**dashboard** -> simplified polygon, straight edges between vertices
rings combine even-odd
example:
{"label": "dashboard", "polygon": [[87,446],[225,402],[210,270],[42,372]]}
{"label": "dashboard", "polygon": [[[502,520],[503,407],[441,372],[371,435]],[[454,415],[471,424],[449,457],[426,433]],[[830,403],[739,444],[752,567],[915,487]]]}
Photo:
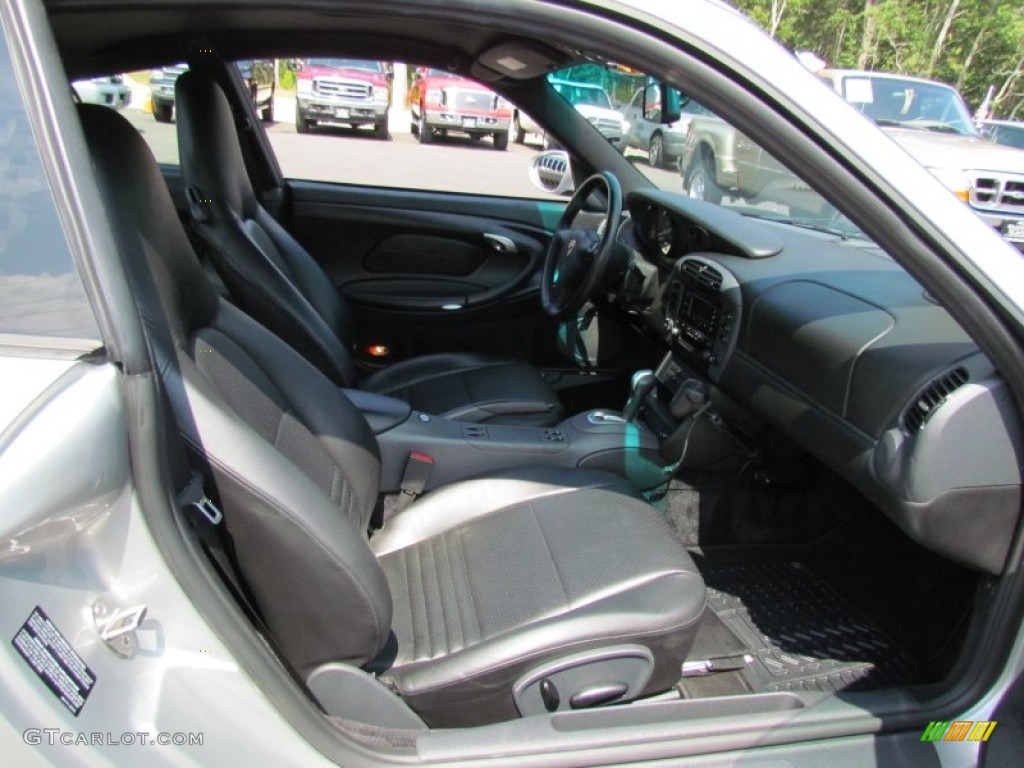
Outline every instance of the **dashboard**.
{"label": "dashboard", "polygon": [[760,421],[786,434],[870,498],[912,537],[948,557],[992,573],[1000,569],[1019,514],[1021,438],[1008,389],[984,354],[948,313],[906,271],[873,244],[746,217],[734,211],[657,189],[632,192],[627,201],[630,216],[618,236],[632,260],[617,300],[667,351],[658,371],[661,406],[654,402],[652,428],[663,437],[679,426],[671,422],[680,389],[697,381],[708,391],[711,404],[733,402]]}

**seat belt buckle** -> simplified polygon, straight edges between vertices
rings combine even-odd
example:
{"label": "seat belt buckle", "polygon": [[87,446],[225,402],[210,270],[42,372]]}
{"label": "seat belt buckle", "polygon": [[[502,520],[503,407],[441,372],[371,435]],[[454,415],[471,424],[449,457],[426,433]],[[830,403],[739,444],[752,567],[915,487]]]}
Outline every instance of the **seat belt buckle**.
{"label": "seat belt buckle", "polygon": [[202,474],[197,471],[193,470],[188,482],[178,496],[178,505],[183,508],[192,507],[202,515],[210,524],[217,526],[223,519],[223,514],[212,500],[207,496],[203,487],[204,483]]}
{"label": "seat belt buckle", "polygon": [[190,214],[197,223],[204,223],[208,221],[210,217],[208,206],[211,200],[202,195],[196,186],[188,186],[186,189],[186,195]]}
{"label": "seat belt buckle", "polygon": [[401,495],[398,505],[399,510],[403,509],[420,495],[422,494],[426,486],[434,466],[434,459],[429,455],[414,451],[409,454],[405,467],[400,485],[400,491]]}
{"label": "seat belt buckle", "polygon": [[212,525],[219,525],[223,519],[223,514],[212,500],[204,497],[203,499],[193,502],[192,506],[206,518]]}

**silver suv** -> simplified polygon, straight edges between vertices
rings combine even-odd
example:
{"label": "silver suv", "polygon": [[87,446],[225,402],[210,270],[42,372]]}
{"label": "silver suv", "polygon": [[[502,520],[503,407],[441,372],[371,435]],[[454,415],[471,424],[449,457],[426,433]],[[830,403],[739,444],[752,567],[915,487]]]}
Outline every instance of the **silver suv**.
{"label": "silver suv", "polygon": [[[661,108],[656,104],[651,108],[657,97],[657,86],[649,85],[636,91],[623,112],[624,147],[645,150],[650,167],[663,167],[674,166],[682,155],[690,122],[696,115],[706,115],[710,113],[695,101],[687,98],[682,105],[679,119],[669,124],[660,121]],[[646,94],[646,111],[645,106],[645,90]]]}

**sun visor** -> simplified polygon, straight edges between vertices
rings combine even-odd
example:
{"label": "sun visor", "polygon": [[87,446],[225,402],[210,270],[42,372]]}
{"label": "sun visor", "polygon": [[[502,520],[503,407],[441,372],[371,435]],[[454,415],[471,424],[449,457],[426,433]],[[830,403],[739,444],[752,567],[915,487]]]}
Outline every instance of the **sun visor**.
{"label": "sun visor", "polygon": [[471,76],[475,79],[486,82],[493,82],[506,77],[517,80],[526,80],[563,68],[568,62],[567,56],[555,49],[534,41],[509,41],[490,48],[478,56],[471,66]]}

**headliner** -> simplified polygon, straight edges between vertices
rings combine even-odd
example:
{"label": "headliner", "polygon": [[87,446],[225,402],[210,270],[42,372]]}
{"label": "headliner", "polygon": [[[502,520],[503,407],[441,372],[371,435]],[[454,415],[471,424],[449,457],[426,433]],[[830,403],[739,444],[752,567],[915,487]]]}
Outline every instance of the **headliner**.
{"label": "headliner", "polygon": [[[108,0],[50,0],[45,3],[54,35],[70,79],[114,72],[149,68],[186,59],[186,53],[209,44],[225,59],[280,58],[344,52],[352,57],[379,60],[403,60],[440,67],[466,74],[472,61],[482,52],[502,42],[524,37],[502,30],[523,19],[513,3],[496,3],[486,10],[486,27],[479,13],[468,17],[464,9],[431,7],[405,2],[387,2],[387,13],[381,13],[382,1],[337,3],[300,1],[291,3],[242,0],[212,2],[148,0],[112,2]],[[546,43],[544,47],[562,67],[579,57],[571,49],[556,43]]]}

